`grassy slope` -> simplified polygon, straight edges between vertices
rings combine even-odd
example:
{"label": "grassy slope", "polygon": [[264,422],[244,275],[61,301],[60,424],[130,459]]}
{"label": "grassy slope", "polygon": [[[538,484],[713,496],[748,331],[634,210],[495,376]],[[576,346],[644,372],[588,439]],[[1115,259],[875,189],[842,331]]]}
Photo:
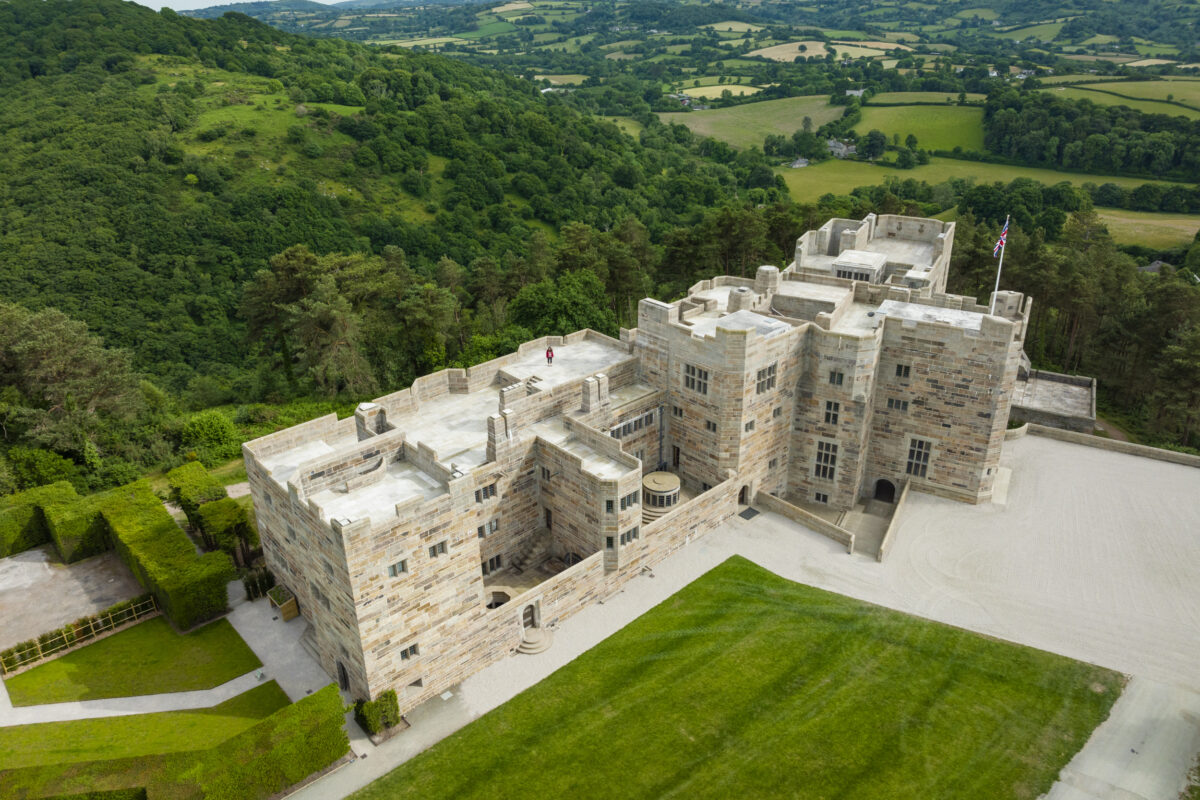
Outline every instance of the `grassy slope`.
{"label": "grassy slope", "polygon": [[748,104],[722,109],[681,113],[663,113],[658,116],[665,123],[674,122],[684,124],[697,134],[721,139],[736,147],[762,146],[764,138],[771,133],[789,136],[800,129],[804,115],[812,118],[814,130],[822,125],[839,117],[844,109],[829,105],[827,96],[796,97]]}
{"label": "grassy slope", "polygon": [[1066,180],[1074,184],[1112,182],[1125,187],[1135,187],[1147,182],[1139,178],[1068,173],[1046,169],[974,162],[943,158],[932,158],[930,164],[909,170],[901,170],[876,167],[864,162],[828,160],[814,166],[800,169],[781,168],[777,171],[782,174],[795,200],[802,202],[812,202],[825,193],[847,194],[856,187],[878,185],[889,175],[937,184],[953,177],[973,177],[979,182],[1002,182],[1006,184],[1018,177],[1028,177],[1050,185]]}
{"label": "grassy slope", "polygon": [[[957,102],[958,92],[885,92],[873,96],[870,100],[871,104],[900,103],[931,103],[952,104]],[[978,93],[966,93],[966,100],[974,102],[981,102],[986,99],[986,95]]]}
{"label": "grassy slope", "polygon": [[1122,683],[1117,673],[1032,649],[1015,646],[787,581],[735,556],[561,670],[358,793],[357,800],[392,798],[612,797],[616,786],[622,798],[839,797],[1035,798],[1050,787],[1056,775],[1108,713]]}
{"label": "grassy slope", "polygon": [[1172,81],[1149,81],[1085,84],[1076,88],[1095,88],[1132,98],[1166,101],[1170,94],[1175,101],[1200,107],[1200,80],[1174,80]]}
{"label": "grassy slope", "polygon": [[1139,245],[1160,249],[1168,249],[1191,243],[1200,227],[1200,217],[1193,215],[1144,212],[1116,209],[1098,208],[1097,213],[1107,226],[1110,233],[1118,243]]}
{"label": "grassy slope", "polygon": [[0,753],[6,753],[4,769],[37,766],[56,767],[64,764],[102,759],[122,759],[193,750],[200,746],[212,746],[246,729],[290,702],[276,682],[271,681],[212,708],[118,717],[35,724],[0,728]]}
{"label": "grassy slope", "polygon": [[890,140],[894,134],[899,134],[902,143],[909,132],[917,136],[919,147],[935,150],[950,150],[959,145],[965,150],[983,151],[982,108],[963,106],[903,106],[877,107],[867,106],[862,109],[862,120],[855,128],[861,135],[875,128],[885,133]]}
{"label": "grassy slope", "polygon": [[258,667],[262,664],[226,619],[220,620],[181,636],[162,617],[158,616],[4,681],[14,706],[22,706],[212,688]]}
{"label": "grassy slope", "polygon": [[[1131,99],[1114,95],[1108,92],[1093,91],[1072,86],[1048,90],[1056,96],[1074,100],[1086,99],[1098,105],[1125,106],[1146,113],[1166,114],[1174,116],[1183,116],[1193,120],[1200,119],[1200,111],[1172,104],[1150,100]],[[1122,86],[1125,84],[1112,84],[1103,88],[1113,90],[1109,87]]]}

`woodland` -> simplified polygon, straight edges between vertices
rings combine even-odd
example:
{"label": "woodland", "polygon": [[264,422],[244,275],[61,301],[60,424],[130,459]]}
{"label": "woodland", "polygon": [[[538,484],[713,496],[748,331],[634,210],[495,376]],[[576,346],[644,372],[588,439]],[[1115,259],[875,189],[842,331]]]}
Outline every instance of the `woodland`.
{"label": "woodland", "polygon": [[[811,204],[795,204],[760,148],[737,150],[649,116],[637,137],[522,78],[431,53],[383,52],[341,40],[287,34],[237,13],[206,21],[113,0],[11,0],[0,9],[0,308],[0,493],[63,480],[94,491],[194,458],[212,464],[234,457],[241,439],[405,386],[421,373],[493,359],[529,337],[590,327],[609,334],[636,323],[636,301],[647,295],[672,300],[696,280],[719,274],[750,275],[760,263],[786,264],[799,234],[833,216],[954,210],[959,217],[952,290],[985,297],[995,273],[991,249],[1010,198],[1020,198],[1006,263],[1005,286],[1035,295],[1035,317],[1027,348],[1036,365],[1097,375],[1106,405],[1148,441],[1181,448],[1196,445],[1200,422],[1200,289],[1193,283],[1200,247],[1178,254],[1183,270],[1140,271],[1145,256],[1120,250],[1094,218],[1090,193],[1040,185],[888,184]],[[988,99],[991,146],[1023,158],[1050,157],[1050,147],[1019,121],[1027,109],[1056,134],[1061,158],[1077,150],[1139,172],[1164,166],[1194,173],[1192,133],[1128,111],[1055,104],[998,92]],[[1111,147],[1097,156],[1093,128],[1102,129]]]}

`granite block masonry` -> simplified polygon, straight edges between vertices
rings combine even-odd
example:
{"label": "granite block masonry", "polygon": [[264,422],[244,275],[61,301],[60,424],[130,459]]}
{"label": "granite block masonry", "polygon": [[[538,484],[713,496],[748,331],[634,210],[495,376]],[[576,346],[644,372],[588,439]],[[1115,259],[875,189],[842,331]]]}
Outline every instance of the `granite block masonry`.
{"label": "granite block masonry", "polygon": [[[998,292],[994,313],[973,299],[941,293],[953,237],[952,222],[874,216],[804,234],[789,268],[761,267],[754,278],[719,277],[695,284],[681,301],[641,300],[637,326],[614,339],[589,330],[527,342],[515,353],[466,369],[443,370],[358,408],[353,418],[323,417],[245,444],[243,451],[266,559],[277,579],[295,593],[324,668],[353,695],[368,699],[395,688],[403,711],[411,709],[517,649],[531,628],[550,628],[725,521],[760,492],[842,510],[868,498],[891,500],[902,486],[975,504],[991,498],[1032,302],[1015,292]],[[655,470],[678,476],[680,502],[645,515],[642,478]],[[543,357],[548,345],[556,352],[552,366]]]}

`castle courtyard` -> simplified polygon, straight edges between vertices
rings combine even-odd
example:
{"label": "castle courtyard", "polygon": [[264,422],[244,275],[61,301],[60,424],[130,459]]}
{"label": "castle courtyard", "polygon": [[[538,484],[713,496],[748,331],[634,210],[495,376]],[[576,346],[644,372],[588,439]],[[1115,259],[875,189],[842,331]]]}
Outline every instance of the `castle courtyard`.
{"label": "castle courtyard", "polygon": [[1005,442],[1001,465],[1013,470],[1005,504],[966,505],[926,495],[911,494],[899,515],[889,556],[882,564],[865,555],[847,555],[844,547],[776,514],[762,513],[749,521],[736,517],[695,543],[672,554],[648,574],[626,583],[622,591],[577,613],[554,631],[554,646],[542,654],[504,658],[463,682],[449,698],[429,701],[408,715],[414,727],[370,752],[370,757],[300,792],[297,797],[324,797],[356,790],[549,675],[732,555],[741,555],[788,579],[1127,673],[1133,678],[1112,713],[1066,770],[1048,797],[1060,800],[1122,796],[1174,798],[1200,742],[1200,509],[1195,468],[1033,436]]}

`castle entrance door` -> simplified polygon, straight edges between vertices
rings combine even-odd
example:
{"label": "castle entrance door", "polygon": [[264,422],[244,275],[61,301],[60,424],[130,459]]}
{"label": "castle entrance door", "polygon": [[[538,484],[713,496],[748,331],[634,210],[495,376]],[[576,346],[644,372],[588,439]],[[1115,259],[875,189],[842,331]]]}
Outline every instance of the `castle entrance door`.
{"label": "castle entrance door", "polygon": [[890,480],[884,479],[878,479],[875,485],[874,499],[889,503],[895,502],[895,486]]}
{"label": "castle entrance door", "polygon": [[739,491],[738,500],[739,505],[748,505],[748,493],[749,489],[748,485],[744,485]]}

